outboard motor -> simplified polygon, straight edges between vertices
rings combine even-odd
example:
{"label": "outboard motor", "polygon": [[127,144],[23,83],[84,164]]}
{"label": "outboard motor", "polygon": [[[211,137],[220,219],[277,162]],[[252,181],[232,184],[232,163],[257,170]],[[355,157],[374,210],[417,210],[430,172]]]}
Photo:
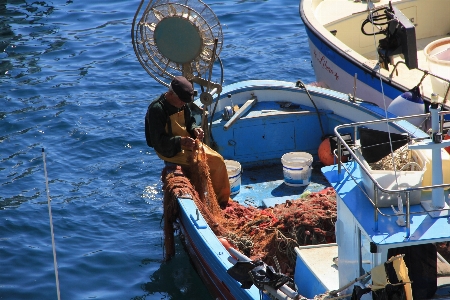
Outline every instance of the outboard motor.
{"label": "outboard motor", "polygon": [[[366,19],[362,24],[361,28],[361,32],[366,35],[382,34],[386,36],[385,38],[379,40],[379,44],[377,49],[379,56],[380,65],[387,70],[389,70],[388,64],[393,64],[393,57],[396,55],[402,55],[404,58],[404,62],[409,69],[413,69],[418,67],[415,28],[414,24],[398,9],[390,3],[388,8],[380,8],[374,11],[371,11]],[[376,32],[366,32],[365,25],[370,23],[372,28],[379,28],[387,24],[386,27]],[[384,10],[384,14],[380,14],[382,10]]]}
{"label": "outboard motor", "polygon": [[398,55],[400,54],[404,56],[404,62],[409,69],[413,69],[418,67],[415,30],[414,24],[399,10],[390,3],[390,8],[385,11],[386,16],[388,23],[388,25],[384,33],[387,37],[379,41],[378,52],[380,56],[380,61],[383,67],[388,70],[388,64],[394,55]]}

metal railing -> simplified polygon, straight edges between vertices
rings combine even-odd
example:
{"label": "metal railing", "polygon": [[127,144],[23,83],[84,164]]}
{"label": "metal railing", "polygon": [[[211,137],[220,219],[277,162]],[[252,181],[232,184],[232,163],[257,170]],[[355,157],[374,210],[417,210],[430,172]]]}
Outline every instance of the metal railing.
{"label": "metal railing", "polygon": [[[414,137],[414,133],[407,129],[403,128],[400,124],[395,124],[399,121],[420,117],[430,117],[429,113],[425,114],[407,116],[352,123],[340,125],[335,127],[334,131],[337,138],[337,152],[335,155],[338,166],[338,173],[342,173],[342,168],[344,168],[350,177],[354,180],[356,184],[364,193],[374,207],[374,212],[375,230],[378,231],[378,216],[395,217],[404,216],[406,219],[406,238],[410,238],[410,217],[414,214],[424,214],[424,212],[410,212],[410,197],[412,192],[417,191],[430,190],[440,188],[445,188],[450,187],[450,183],[446,184],[433,185],[402,189],[387,189],[382,187],[372,175],[370,171],[358,157],[353,150],[352,146],[348,145],[339,132],[339,130],[346,128],[354,128],[354,140],[357,141],[357,128],[363,126],[367,126],[384,123],[412,136],[410,142],[423,140],[426,139],[431,139],[431,137]],[[364,189],[352,175],[351,173],[341,161],[343,148],[344,147],[352,158],[366,174],[373,183],[374,191],[374,199],[371,199]],[[401,213],[389,214],[383,213],[378,205],[378,196],[379,192],[395,195],[404,194],[406,195],[406,206],[406,213]],[[426,213],[433,211],[437,212],[450,210],[445,208],[427,211]],[[439,116],[450,114],[450,111],[439,112]],[[443,129],[443,117],[440,117],[440,128]]]}
{"label": "metal railing", "polygon": [[[447,82],[447,87],[445,91],[445,95],[443,97],[444,101],[444,105],[445,105],[449,104],[447,102],[449,98],[450,90],[450,80],[441,76],[439,76],[429,72],[430,71],[426,70],[419,68],[415,68],[423,73],[423,74],[417,86],[420,86],[424,80],[427,76],[435,77],[437,79]],[[407,64],[403,61],[398,61],[394,66],[393,70],[392,71],[389,75],[389,79],[392,80],[395,72],[397,71],[396,75],[398,76],[398,73],[397,69],[399,64]]]}

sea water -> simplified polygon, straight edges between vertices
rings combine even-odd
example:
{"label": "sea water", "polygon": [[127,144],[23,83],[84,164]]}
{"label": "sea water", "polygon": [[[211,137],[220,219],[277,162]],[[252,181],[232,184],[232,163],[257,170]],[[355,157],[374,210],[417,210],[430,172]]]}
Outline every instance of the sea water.
{"label": "sea water", "polygon": [[[0,0],[0,262],[0,299],[57,299],[42,149],[45,150],[61,295],[61,299],[208,299],[212,298],[194,270],[178,239],[175,258],[163,263],[162,200],[160,175],[162,164],[152,149],[146,146],[144,135],[144,115],[149,102],[166,90],[147,74],[137,60],[132,47],[130,33],[132,20],[140,0],[51,1]],[[231,1],[205,1],[217,15],[223,27],[224,42],[221,57],[224,67],[225,84],[254,79],[301,80],[307,83],[314,81],[305,31],[298,12],[299,0]],[[219,81],[220,72],[212,74],[212,80]]]}

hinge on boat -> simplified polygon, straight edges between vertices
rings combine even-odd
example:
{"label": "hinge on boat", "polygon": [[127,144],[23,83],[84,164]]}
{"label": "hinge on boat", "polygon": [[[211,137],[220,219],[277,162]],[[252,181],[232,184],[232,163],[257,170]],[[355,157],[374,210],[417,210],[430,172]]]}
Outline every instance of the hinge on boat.
{"label": "hinge on boat", "polygon": [[374,242],[370,242],[370,253],[378,253],[377,250],[378,252],[377,246]]}

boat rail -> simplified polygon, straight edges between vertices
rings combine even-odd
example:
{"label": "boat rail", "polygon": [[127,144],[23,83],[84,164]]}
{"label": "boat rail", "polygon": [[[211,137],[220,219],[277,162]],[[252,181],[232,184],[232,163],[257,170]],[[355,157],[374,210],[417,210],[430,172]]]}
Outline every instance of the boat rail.
{"label": "boat rail", "polygon": [[[450,187],[450,184],[441,184],[402,189],[389,189],[383,188],[371,174],[362,161],[358,157],[353,150],[356,147],[353,145],[349,145],[339,132],[339,130],[346,128],[353,128],[355,140],[356,140],[358,127],[381,123],[385,123],[389,126],[396,127],[394,126],[401,127],[401,124],[394,124],[400,121],[420,117],[430,117],[430,113],[423,114],[391,118],[344,124],[335,127],[334,131],[337,138],[337,149],[334,153],[338,167],[338,173],[342,173],[342,167],[367,197],[375,209],[374,212],[375,230],[378,230],[378,219],[379,215],[387,217],[400,217],[402,216],[406,218],[406,238],[410,238],[410,216],[416,214],[424,214],[424,211],[416,212],[410,212],[410,196],[412,192],[417,191],[431,190],[441,188],[445,188]],[[342,162],[343,147],[346,149],[351,157],[367,175],[373,183],[374,191],[374,199],[371,199],[364,189],[353,176],[352,174]],[[396,211],[394,214],[388,214],[381,211],[378,205],[378,193],[380,192],[390,194],[405,194],[406,209],[406,213]],[[417,137],[410,139],[409,143],[416,141],[431,140],[431,137]],[[450,208],[443,208],[441,209],[434,209],[425,212],[435,212],[450,211]],[[441,111],[438,116],[442,116],[450,113],[449,111]],[[440,128],[442,131],[444,118],[440,117]],[[407,129],[406,133],[411,133]]]}
{"label": "boat rail", "polygon": [[[449,102],[450,86],[450,80],[446,78],[439,76],[421,68],[417,67],[416,69],[422,72],[423,74],[419,82],[416,86],[420,86],[425,78],[428,76],[436,77],[434,78],[444,81],[448,83],[447,86],[446,91],[444,97],[443,95],[444,103],[443,103],[447,108],[448,100]],[[395,72],[398,77],[398,73],[397,69],[400,63],[401,64],[407,64],[403,61],[398,61],[389,75],[389,79],[392,80],[394,76],[394,72]]]}

